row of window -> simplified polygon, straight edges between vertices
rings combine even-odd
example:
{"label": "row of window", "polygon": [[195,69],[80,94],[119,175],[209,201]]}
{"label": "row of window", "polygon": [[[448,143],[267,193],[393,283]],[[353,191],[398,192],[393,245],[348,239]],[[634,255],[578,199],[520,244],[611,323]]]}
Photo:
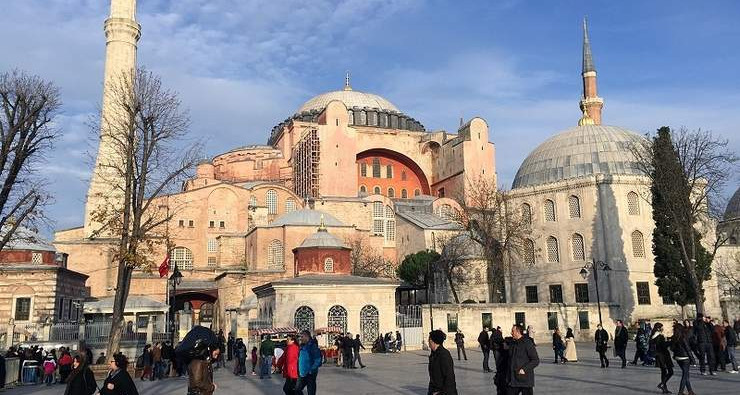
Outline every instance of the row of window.
{"label": "row of window", "polygon": [[[371,343],[379,336],[379,312],[378,308],[372,305],[366,305],[360,310],[359,319],[359,334],[363,343]],[[314,331],[315,327],[315,313],[313,309],[307,306],[301,306],[294,312],[294,326],[300,330]],[[340,305],[336,305],[329,308],[327,312],[327,326],[339,328],[343,332],[347,332],[348,313],[347,309]]]}
{"label": "row of window", "polygon": [[[348,112],[348,125],[373,126],[384,128],[398,129],[416,131],[424,131],[424,127],[417,121],[404,115],[384,112],[379,112],[372,110],[354,110],[350,109]],[[300,119],[307,119],[311,115],[306,115]]]}
{"label": "row of window", "polygon": [[[382,178],[382,168],[379,158],[373,158],[371,168],[372,166],[372,178]],[[394,175],[394,169],[392,164],[388,164],[384,166],[385,170],[385,178],[392,179]],[[365,161],[360,164],[360,173],[361,177],[368,177],[368,165]],[[407,181],[407,174],[405,170],[402,170],[400,175],[401,181]]]}
{"label": "row of window", "polygon": [[[637,303],[640,305],[650,305],[651,302],[649,282],[636,282]],[[576,283],[574,287],[575,303],[589,303],[589,288],[588,283]],[[564,303],[562,284],[552,284],[548,286],[549,303]],[[539,303],[539,290],[537,285],[525,286],[525,297],[526,303]],[[664,300],[664,304],[671,304],[669,300]]]}
{"label": "row of window", "polygon": [[[570,219],[577,219],[582,217],[582,212],[580,198],[574,195],[568,196],[568,211]],[[547,199],[544,201],[543,212],[545,222],[556,222],[558,219],[555,201],[551,199]],[[637,193],[631,191],[627,194],[628,210],[628,215],[639,215],[640,213],[639,198]],[[533,221],[532,208],[529,203],[523,203],[520,208],[520,211],[524,224],[531,225]]]}
{"label": "row of window", "polygon": [[[570,238],[572,258],[573,261],[586,261],[586,250],[583,236],[575,232]],[[555,263],[561,261],[559,243],[557,238],[553,236],[549,236],[546,240],[546,252],[547,262]],[[638,230],[631,232],[632,256],[636,258],[645,258],[644,235]],[[525,264],[532,265],[536,264],[535,245],[533,239],[525,239],[523,249],[523,259]]]}
{"label": "row of window", "polygon": [[[393,187],[389,187],[387,191],[387,196],[391,198],[396,198],[396,192]],[[400,194],[400,198],[404,199],[408,198],[408,192],[406,188],[402,188]],[[379,195],[383,193],[381,186],[375,186],[373,189],[373,194]],[[360,185],[359,190],[360,194],[367,194],[368,192],[366,185]],[[420,196],[422,192],[418,189],[414,189],[414,196]]]}

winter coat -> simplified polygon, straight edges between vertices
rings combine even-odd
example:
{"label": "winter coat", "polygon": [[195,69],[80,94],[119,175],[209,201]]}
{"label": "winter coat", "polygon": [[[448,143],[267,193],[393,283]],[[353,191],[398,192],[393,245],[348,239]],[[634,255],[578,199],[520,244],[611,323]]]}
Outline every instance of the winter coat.
{"label": "winter coat", "polygon": [[[535,386],[534,368],[539,365],[539,358],[533,342],[528,338],[523,337],[513,341],[509,350],[509,371],[508,382],[510,387],[522,387],[531,388]],[[519,370],[524,370],[524,375],[519,374]]]}
{"label": "winter coat", "polygon": [[625,349],[627,345],[628,341],[628,333],[626,328],[623,326],[615,329],[614,341],[614,345],[615,349]]}
{"label": "winter coat", "polygon": [[267,338],[261,342],[259,352],[260,356],[265,357],[269,357],[274,356],[274,351],[275,347],[274,343],[271,339]]}
{"label": "winter coat", "polygon": [[730,326],[726,326],[728,327],[725,327],[725,332],[726,344],[728,348],[735,348],[737,345],[737,334],[734,329]]}
{"label": "winter coat", "polygon": [[298,370],[299,348],[296,344],[288,344],[285,349],[284,354],[277,360],[276,366],[282,370],[283,377],[289,379],[298,379]]}
{"label": "winter coat", "polygon": [[[101,395],[138,395],[138,391],[131,377],[127,371],[123,369],[117,369],[117,370],[109,372],[101,387],[100,392]],[[112,389],[108,388],[110,383]]]}
{"label": "winter coat", "polygon": [[721,350],[726,349],[727,344],[725,334],[725,328],[719,325],[715,325],[711,333],[713,346],[717,347]]}
{"label": "winter coat", "polygon": [[52,359],[48,359],[43,362],[43,369],[45,374],[52,374],[55,372],[56,368],[56,362]]}
{"label": "winter coat", "polygon": [[215,386],[213,383],[213,370],[211,362],[207,360],[193,359],[188,366],[189,383],[188,388],[188,395],[212,395],[215,390]]}
{"label": "winter coat", "polygon": [[82,365],[76,370],[71,373],[67,380],[67,384],[64,395],[91,395],[97,390],[97,384],[93,373],[87,365]]}
{"label": "winter coat", "polygon": [[439,344],[438,348],[430,353],[429,358],[428,370],[430,380],[428,390],[428,394],[438,393],[440,395],[457,395],[454,369],[452,356],[448,350]]}
{"label": "winter coat", "polygon": [[477,339],[482,351],[485,351],[490,350],[491,343],[488,332],[484,330],[479,334],[478,339]]}
{"label": "winter coat", "polygon": [[321,353],[315,339],[311,339],[309,342],[301,347],[299,353],[298,366],[299,376],[304,377],[311,373],[316,373],[321,365]]}
{"label": "winter coat", "polygon": [[556,350],[564,350],[565,348],[562,337],[558,334],[557,333],[553,333],[552,338],[553,349]]}
{"label": "winter coat", "polygon": [[694,333],[696,340],[697,344],[711,344],[711,330],[710,328],[711,324],[709,324],[700,319],[697,319],[694,324]]}
{"label": "winter coat", "polygon": [[608,348],[609,336],[606,330],[602,328],[597,330],[595,334],[596,352],[606,352],[607,348]]}
{"label": "winter coat", "polygon": [[501,331],[497,330],[492,331],[491,340],[491,345],[493,350],[499,351],[503,349],[504,343],[504,339]]}
{"label": "winter coat", "polygon": [[643,352],[648,350],[648,344],[649,342],[648,335],[643,333],[644,334],[641,334],[637,335],[635,340],[636,346],[637,349],[643,351]]}
{"label": "winter coat", "polygon": [[153,347],[151,352],[152,360],[153,363],[161,362],[162,358],[162,352],[161,348],[157,347]]}
{"label": "winter coat", "polygon": [[654,344],[656,366],[663,368],[673,367],[673,365],[669,349],[670,345],[670,342],[666,340],[663,334],[658,332],[651,338],[650,343]]}
{"label": "winter coat", "polygon": [[672,341],[670,347],[673,354],[674,359],[679,360],[684,360],[691,359],[691,354],[690,349],[688,345],[685,341]]}
{"label": "winter coat", "polygon": [[464,344],[464,334],[460,332],[459,332],[455,334],[454,342],[459,346]]}

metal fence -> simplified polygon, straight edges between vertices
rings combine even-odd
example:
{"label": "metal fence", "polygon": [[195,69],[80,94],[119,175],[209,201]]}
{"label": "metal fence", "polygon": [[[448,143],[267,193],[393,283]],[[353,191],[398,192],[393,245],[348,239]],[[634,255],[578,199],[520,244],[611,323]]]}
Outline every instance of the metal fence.
{"label": "metal fence", "polygon": [[20,362],[19,358],[5,358],[5,377],[4,388],[6,389],[11,388],[18,383],[19,374],[20,370]]}
{"label": "metal fence", "polygon": [[42,330],[42,325],[31,323],[26,324],[15,324],[13,332],[13,343],[20,343],[22,342],[37,341],[43,338]]}
{"label": "metal fence", "polygon": [[422,306],[418,305],[400,305],[396,307],[396,326],[403,336],[405,344],[410,347],[422,347],[425,339],[422,328]]}
{"label": "metal fence", "polygon": [[54,341],[74,341],[79,340],[80,326],[78,323],[56,323],[51,326],[49,334],[49,340]]}

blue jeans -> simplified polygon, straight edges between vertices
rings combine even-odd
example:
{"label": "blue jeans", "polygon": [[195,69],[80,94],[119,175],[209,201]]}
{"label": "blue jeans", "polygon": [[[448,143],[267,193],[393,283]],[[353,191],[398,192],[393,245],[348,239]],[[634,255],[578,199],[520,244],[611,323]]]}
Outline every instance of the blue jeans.
{"label": "blue jeans", "polygon": [[692,391],[692,387],[690,381],[689,374],[690,376],[690,358],[685,360],[677,360],[678,365],[681,369],[682,374],[678,393],[683,393],[684,389],[689,390],[687,391]]}
{"label": "blue jeans", "polygon": [[732,369],[737,371],[738,367],[736,360],[735,352],[735,348],[733,347],[728,346],[726,349],[727,353],[727,362],[732,364]]}
{"label": "blue jeans", "polygon": [[270,377],[271,373],[272,360],[273,356],[262,356],[260,362],[260,376],[258,377],[262,378],[266,376]]}
{"label": "blue jeans", "polygon": [[317,387],[317,372],[315,373],[311,373],[299,378],[295,386],[295,391],[296,395],[303,395],[303,388],[307,388],[307,395],[315,395]]}

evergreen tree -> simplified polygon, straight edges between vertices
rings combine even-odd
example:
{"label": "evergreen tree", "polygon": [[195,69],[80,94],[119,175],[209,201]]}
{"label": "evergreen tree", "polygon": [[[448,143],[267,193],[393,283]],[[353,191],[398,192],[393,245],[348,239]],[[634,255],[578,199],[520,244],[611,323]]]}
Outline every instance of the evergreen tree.
{"label": "evergreen tree", "polygon": [[398,267],[397,272],[399,278],[411,285],[419,288],[426,287],[428,279],[427,278],[430,269],[430,265],[432,265],[439,260],[440,256],[436,251],[428,250],[423,250],[412,254],[406,255],[404,259]]}

